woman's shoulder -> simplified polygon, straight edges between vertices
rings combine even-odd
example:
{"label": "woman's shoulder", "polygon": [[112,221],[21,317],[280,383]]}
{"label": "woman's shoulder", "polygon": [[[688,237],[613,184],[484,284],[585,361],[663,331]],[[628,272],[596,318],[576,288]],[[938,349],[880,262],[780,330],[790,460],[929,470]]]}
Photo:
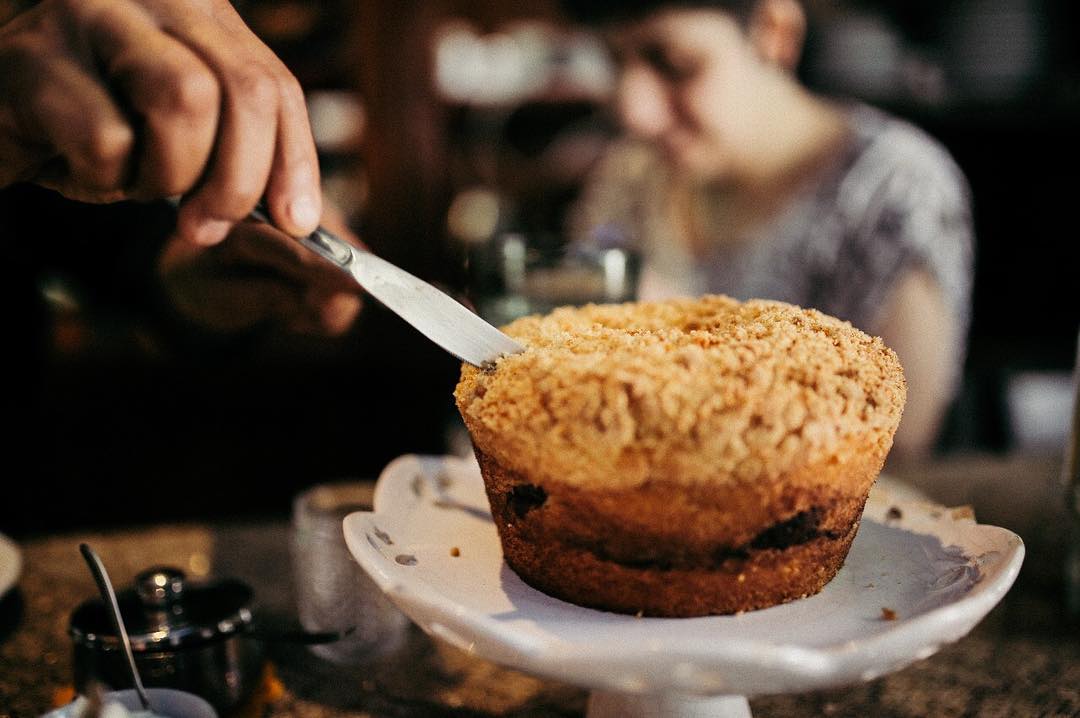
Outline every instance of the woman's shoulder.
{"label": "woman's shoulder", "polygon": [[857,104],[849,109],[853,140],[849,146],[849,152],[837,182],[835,199],[838,208],[849,217],[866,217],[888,207],[912,207],[916,205],[930,205],[962,212],[971,205],[970,190],[965,176],[944,145],[913,123],[867,105]]}
{"label": "woman's shoulder", "polygon": [[912,122],[866,104],[856,103],[847,108],[854,137],[849,172],[893,178],[899,173],[921,182],[934,181],[961,186],[967,185],[963,173],[945,146],[938,140]]}

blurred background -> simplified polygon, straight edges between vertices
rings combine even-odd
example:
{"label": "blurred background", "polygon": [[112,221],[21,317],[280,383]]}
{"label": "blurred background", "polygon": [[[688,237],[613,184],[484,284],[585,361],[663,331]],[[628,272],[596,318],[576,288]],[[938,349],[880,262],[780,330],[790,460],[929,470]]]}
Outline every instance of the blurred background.
{"label": "blurred background", "polygon": [[[632,256],[578,257],[538,276],[523,271],[565,250],[567,212],[585,176],[617,131],[603,108],[613,75],[601,41],[561,19],[553,2],[509,3],[493,0],[244,0],[236,4],[252,28],[281,56],[305,88],[328,193],[375,252],[465,297],[492,321],[501,322],[560,301],[629,299]],[[148,302],[134,302],[118,287],[84,284],[62,268],[35,280],[46,324],[46,377],[35,390],[40,461],[18,483],[61,493],[46,516],[29,514],[12,532],[108,522],[123,512],[133,520],[288,511],[288,498],[304,485],[341,477],[374,477],[391,458],[406,452],[446,453],[458,439],[452,396],[458,366],[403,323],[369,301],[359,327],[341,340],[324,340],[272,334],[213,340],[180,332]],[[862,99],[914,122],[942,142],[964,170],[973,190],[977,248],[973,314],[964,384],[939,443],[939,456],[1060,455],[1066,441],[1080,309],[1080,250],[1074,225],[1080,153],[1080,7],[1070,0],[915,0],[905,2],[808,2],[811,35],[799,73],[810,87],[825,94]],[[111,238],[99,236],[84,261],[110,262],[99,251]],[[17,11],[20,2],[0,0],[0,19]],[[108,497],[125,496],[125,510]],[[164,221],[148,209],[147,223]]]}

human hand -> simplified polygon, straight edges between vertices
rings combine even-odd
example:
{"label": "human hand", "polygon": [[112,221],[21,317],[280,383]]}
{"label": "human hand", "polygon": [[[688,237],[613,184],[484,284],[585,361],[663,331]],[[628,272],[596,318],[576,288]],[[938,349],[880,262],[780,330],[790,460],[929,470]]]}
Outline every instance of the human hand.
{"label": "human hand", "polygon": [[[261,222],[242,222],[234,226],[226,241],[211,247],[200,246],[176,237],[169,241],[159,258],[158,269],[165,292],[174,309],[188,321],[210,331],[233,332],[260,326],[273,325],[298,333],[332,336],[343,334],[352,324],[361,309],[360,287],[351,278],[274,227]],[[364,246],[347,228],[343,219],[329,205],[322,223],[343,239],[357,246]]]}
{"label": "human hand", "polygon": [[276,226],[297,237],[314,230],[322,213],[317,160],[301,88],[279,59],[247,28],[227,0],[46,0],[0,27],[0,187],[23,180],[47,185],[76,200],[100,202],[184,195],[178,215],[178,236],[205,246],[219,241],[264,197]]}

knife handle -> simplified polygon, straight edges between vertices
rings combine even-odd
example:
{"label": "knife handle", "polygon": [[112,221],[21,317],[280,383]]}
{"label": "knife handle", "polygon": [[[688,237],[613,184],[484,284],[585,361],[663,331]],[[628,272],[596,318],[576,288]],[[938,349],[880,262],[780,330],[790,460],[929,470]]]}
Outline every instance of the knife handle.
{"label": "knife handle", "polygon": [[[314,232],[307,236],[296,238],[300,243],[347,272],[354,255],[355,248],[334,235],[320,225]],[[264,203],[260,201],[248,216],[253,219],[274,226],[273,222]],[[167,198],[168,202],[175,208],[179,208],[181,198],[176,196]]]}
{"label": "knife handle", "polygon": [[[354,248],[319,225],[314,232],[306,236],[298,237],[297,240],[303,245],[346,271],[353,258]],[[274,225],[263,203],[261,201],[250,213],[251,218],[272,225]]]}

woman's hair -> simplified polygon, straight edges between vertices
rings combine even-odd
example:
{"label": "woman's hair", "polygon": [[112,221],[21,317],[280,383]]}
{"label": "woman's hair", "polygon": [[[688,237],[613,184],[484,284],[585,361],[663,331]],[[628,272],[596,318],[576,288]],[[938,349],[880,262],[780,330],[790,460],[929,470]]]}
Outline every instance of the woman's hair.
{"label": "woman's hair", "polygon": [[569,18],[589,25],[600,25],[639,20],[655,12],[667,9],[686,8],[700,8],[721,10],[730,13],[741,22],[746,22],[758,0],[560,0],[561,7]]}

